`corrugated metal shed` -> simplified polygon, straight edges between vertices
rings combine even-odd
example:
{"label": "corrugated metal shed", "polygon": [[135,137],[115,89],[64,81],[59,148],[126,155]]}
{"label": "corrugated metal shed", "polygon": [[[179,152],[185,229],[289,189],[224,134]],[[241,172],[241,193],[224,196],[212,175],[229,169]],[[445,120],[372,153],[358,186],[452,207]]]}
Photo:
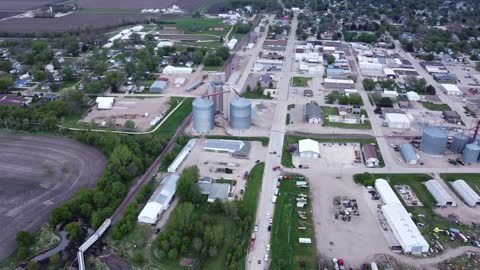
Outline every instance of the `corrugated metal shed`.
{"label": "corrugated metal shed", "polygon": [[176,174],[170,174],[163,178],[161,182],[157,187],[138,217],[138,222],[150,224],[154,224],[157,220],[161,213],[166,210],[175,193],[176,189],[176,184],[180,176]]}
{"label": "corrugated metal shed", "polygon": [[480,204],[480,197],[464,180],[460,179],[451,183],[452,186],[459,196],[461,196],[467,205],[474,207],[478,204]]}
{"label": "corrugated metal shed", "polygon": [[401,144],[399,145],[400,151],[405,162],[409,164],[417,164],[419,160],[419,159],[412,145],[407,143],[403,144]]}
{"label": "corrugated metal shed", "polygon": [[437,180],[433,179],[430,180],[424,183],[428,191],[430,192],[437,202],[437,206],[446,207],[447,205],[456,206],[456,204],[454,200],[453,199],[441,185]]}
{"label": "corrugated metal shed", "polygon": [[171,173],[175,173],[178,168],[188,155],[195,145],[196,141],[196,139],[190,139],[188,142],[170,165],[167,170],[167,172]]}

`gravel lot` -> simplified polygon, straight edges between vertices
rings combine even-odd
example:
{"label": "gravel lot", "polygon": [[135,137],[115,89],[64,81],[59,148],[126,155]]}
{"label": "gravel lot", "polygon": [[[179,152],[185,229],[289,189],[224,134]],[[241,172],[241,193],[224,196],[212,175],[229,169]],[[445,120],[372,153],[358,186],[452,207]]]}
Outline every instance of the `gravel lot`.
{"label": "gravel lot", "polygon": [[101,152],[92,147],[71,140],[53,137],[41,137],[23,136],[16,134],[0,134],[0,176],[1,187],[0,192],[0,260],[8,256],[15,249],[15,233],[20,230],[35,230],[47,221],[50,210],[60,203],[70,198],[79,187],[93,186],[102,173],[106,164],[106,158]]}

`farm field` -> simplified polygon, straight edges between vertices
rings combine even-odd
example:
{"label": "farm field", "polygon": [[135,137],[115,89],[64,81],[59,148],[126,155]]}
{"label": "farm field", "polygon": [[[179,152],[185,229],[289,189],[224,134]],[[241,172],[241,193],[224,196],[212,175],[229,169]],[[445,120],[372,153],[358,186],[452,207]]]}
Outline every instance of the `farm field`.
{"label": "farm field", "polygon": [[92,147],[71,140],[54,137],[42,137],[24,136],[16,134],[0,134],[0,172],[1,176],[0,203],[0,261],[5,258],[15,249],[15,233],[20,230],[35,230],[47,221],[50,210],[60,203],[70,198],[79,187],[93,186],[102,173],[106,164],[106,158],[101,152]]}
{"label": "farm field", "polygon": [[165,20],[171,20],[184,16],[174,14],[170,15],[166,14],[153,15],[135,14],[91,14],[73,13],[62,17],[46,19],[47,18],[14,18],[2,21],[0,21],[0,32],[19,33],[57,32],[68,31],[89,28],[99,28],[112,27],[127,23],[142,23],[151,18]]}
{"label": "farm field", "polygon": [[123,0],[119,1],[115,0],[105,0],[101,1],[95,0],[79,0],[79,7],[86,9],[159,9],[171,7],[172,5],[176,5],[183,9],[191,12],[194,11],[203,4],[204,1],[173,0],[165,0],[161,1],[155,0],[139,0],[133,1]]}

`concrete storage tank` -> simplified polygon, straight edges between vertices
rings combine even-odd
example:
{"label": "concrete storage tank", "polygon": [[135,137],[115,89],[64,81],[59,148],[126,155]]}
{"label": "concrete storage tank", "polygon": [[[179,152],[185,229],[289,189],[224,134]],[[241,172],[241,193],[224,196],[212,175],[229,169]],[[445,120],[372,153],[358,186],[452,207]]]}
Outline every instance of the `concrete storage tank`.
{"label": "concrete storage tank", "polygon": [[202,133],[206,133],[212,130],[214,126],[214,105],[212,100],[202,98],[198,98],[193,101],[192,107],[193,115],[193,128],[195,132]]}
{"label": "concrete storage tank", "polygon": [[450,150],[455,153],[462,153],[464,149],[468,142],[468,137],[462,133],[456,133],[453,137],[453,138],[452,142],[450,146]]}
{"label": "concrete storage tank", "polygon": [[246,130],[250,128],[251,124],[251,103],[248,99],[240,98],[235,100],[230,103],[230,127],[235,130]]}
{"label": "concrete storage tank", "polygon": [[463,153],[463,159],[465,163],[474,163],[478,162],[478,159],[480,155],[480,146],[479,146],[475,144],[467,144]]}
{"label": "concrete storage tank", "polygon": [[446,148],[448,141],[448,133],[446,130],[436,127],[429,127],[424,129],[419,149],[423,152],[428,154],[435,155],[439,155],[443,154]]}

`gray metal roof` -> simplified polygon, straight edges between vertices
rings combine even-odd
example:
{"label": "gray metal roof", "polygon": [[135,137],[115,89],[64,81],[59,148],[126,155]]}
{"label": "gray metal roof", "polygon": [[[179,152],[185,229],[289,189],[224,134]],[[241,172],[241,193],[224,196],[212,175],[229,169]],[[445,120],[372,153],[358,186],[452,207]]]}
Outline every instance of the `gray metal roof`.
{"label": "gray metal roof", "polygon": [[314,118],[322,118],[323,114],[323,112],[320,106],[314,103],[310,103],[306,104],[306,117],[307,119]]}
{"label": "gray metal roof", "polygon": [[405,161],[409,163],[409,162],[414,161],[418,161],[418,158],[414,149],[412,145],[407,143],[405,144],[401,144],[399,145],[400,151]]}
{"label": "gray metal roof", "polygon": [[241,149],[244,145],[244,141],[233,140],[213,139],[207,139],[205,143],[204,148],[209,149],[216,149],[225,151],[234,152],[241,150]]}
{"label": "gray metal roof", "polygon": [[466,203],[468,205],[472,207],[476,207],[476,204],[480,204],[480,197],[464,180],[460,179],[451,183],[452,186],[455,190],[463,199]]}
{"label": "gray metal roof", "polygon": [[169,174],[163,178],[161,182],[151,196],[147,203],[154,202],[156,202],[163,205],[167,204],[171,199],[173,196],[176,190],[176,184],[179,178],[179,175],[175,174]]}
{"label": "gray metal roof", "polygon": [[437,180],[433,179],[430,180],[424,183],[427,189],[430,192],[437,202],[437,206],[445,206],[448,204],[452,204],[452,206],[456,206],[456,204],[453,199],[440,184]]}
{"label": "gray metal roof", "polygon": [[230,186],[229,184],[221,183],[207,183],[199,182],[198,185],[201,193],[207,195],[208,195],[208,201],[214,201],[217,199],[222,200],[226,200],[228,197]]}

